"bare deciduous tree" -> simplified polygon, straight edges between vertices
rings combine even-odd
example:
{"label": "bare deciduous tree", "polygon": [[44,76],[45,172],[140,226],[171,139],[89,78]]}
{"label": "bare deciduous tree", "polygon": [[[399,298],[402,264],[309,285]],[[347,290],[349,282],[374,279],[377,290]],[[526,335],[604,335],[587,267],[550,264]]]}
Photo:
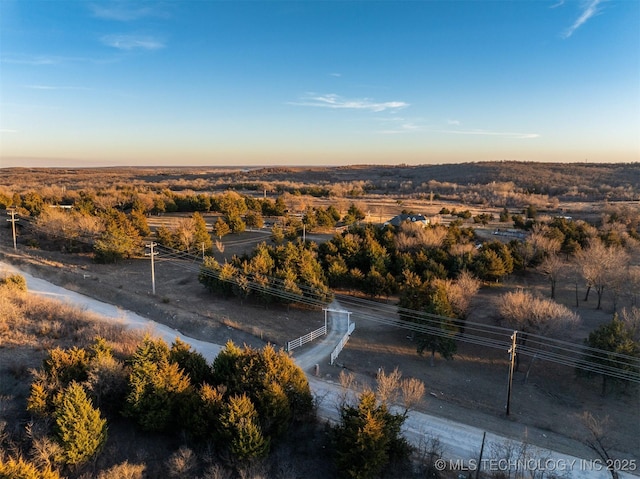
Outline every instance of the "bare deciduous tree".
{"label": "bare deciduous tree", "polygon": [[560,274],[565,264],[562,260],[558,255],[554,253],[546,257],[541,264],[540,267],[541,272],[547,277],[550,283],[551,289],[551,299],[555,299],[556,287]]}
{"label": "bare deciduous tree", "polygon": [[481,284],[480,280],[467,270],[461,272],[456,280],[447,286],[446,290],[449,301],[454,311],[459,318],[465,318],[468,312],[471,302],[476,295],[480,288]]}
{"label": "bare deciduous tree", "polygon": [[146,466],[143,464],[131,464],[125,460],[124,462],[113,466],[106,470],[101,471],[97,477],[97,479],[143,479]]}
{"label": "bare deciduous tree", "polygon": [[206,469],[202,479],[232,479],[233,475],[232,471],[219,464],[213,464]]}
{"label": "bare deciduous tree", "polygon": [[564,329],[576,326],[580,321],[579,316],[564,306],[549,299],[537,298],[530,293],[522,290],[503,294],[499,299],[499,312],[504,322],[518,331],[547,335],[552,335]]}
{"label": "bare deciduous tree", "polygon": [[628,272],[626,295],[630,302],[632,306],[640,306],[640,266],[630,266]]}
{"label": "bare deciduous tree", "polygon": [[[576,313],[550,299],[537,298],[530,293],[522,290],[506,293],[501,296],[498,303],[499,312],[504,323],[524,334],[518,334],[518,344],[525,345],[527,338],[527,333],[546,335],[556,335],[562,331],[575,327],[579,324],[580,318]],[[519,367],[520,361],[520,355],[516,355],[516,371]]]}
{"label": "bare deciduous tree", "polygon": [[628,330],[635,341],[640,343],[640,308],[633,306],[629,309],[625,308],[622,309],[620,318],[623,322]]}
{"label": "bare deciduous tree", "polygon": [[545,224],[537,224],[533,227],[533,231],[527,240],[531,243],[536,254],[541,254],[544,256],[555,254],[559,252],[561,246],[561,242],[558,238],[550,237],[548,236],[549,226]]}
{"label": "bare deciduous tree", "polygon": [[425,385],[421,380],[414,378],[408,378],[402,380],[400,387],[402,391],[402,398],[405,409],[405,413],[414,407],[423,398],[425,391]]}
{"label": "bare deciduous tree", "polygon": [[355,374],[351,372],[346,373],[344,370],[341,370],[338,378],[339,382],[343,389],[340,396],[339,407],[342,407],[348,404],[351,395],[355,399],[355,392],[352,390],[356,387]]}
{"label": "bare deciduous tree", "polygon": [[596,291],[598,298],[596,309],[601,309],[601,305],[602,297],[606,287],[610,287],[617,277],[625,270],[629,260],[629,256],[625,250],[617,246],[606,246],[602,241],[595,239],[590,242],[589,247],[577,252],[575,258],[578,265],[587,284],[587,289],[584,300],[587,301],[591,287]]}
{"label": "bare deciduous tree", "polygon": [[168,475],[172,477],[180,478],[187,477],[193,473],[197,465],[197,459],[193,451],[189,448],[185,446],[182,446],[171,455],[167,461]]}
{"label": "bare deciduous tree", "polygon": [[390,373],[386,374],[382,368],[378,371],[376,379],[377,379],[377,383],[376,396],[380,402],[390,404],[395,403],[398,398],[401,378],[402,375],[397,367]]}
{"label": "bare deciduous tree", "polygon": [[192,247],[194,239],[195,233],[195,226],[191,218],[183,218],[179,220],[175,230],[176,237],[178,244],[182,250],[188,250]]}
{"label": "bare deciduous tree", "polygon": [[433,248],[440,247],[447,235],[448,229],[440,226],[426,227],[422,222],[414,222],[406,221],[400,225],[399,230],[395,240],[396,246],[401,252],[420,247]]}
{"label": "bare deciduous tree", "polygon": [[582,436],[585,444],[597,454],[607,468],[611,475],[612,479],[619,479],[618,471],[614,467],[615,461],[613,461],[610,452],[612,446],[609,439],[606,435],[606,431],[608,427],[608,417],[601,419],[594,416],[586,410],[581,417],[581,421],[587,431],[587,436]]}

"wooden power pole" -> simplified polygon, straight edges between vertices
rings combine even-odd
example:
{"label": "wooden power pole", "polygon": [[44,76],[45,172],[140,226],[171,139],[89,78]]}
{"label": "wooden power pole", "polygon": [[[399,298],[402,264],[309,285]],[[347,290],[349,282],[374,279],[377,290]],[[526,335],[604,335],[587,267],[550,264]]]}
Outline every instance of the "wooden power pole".
{"label": "wooden power pole", "polygon": [[514,369],[515,364],[516,350],[517,331],[514,331],[512,335],[511,334],[512,343],[511,347],[508,352],[510,353],[510,365],[508,381],[507,401],[506,406],[506,415],[508,416],[510,413],[510,406],[512,386]]}
{"label": "wooden power pole", "polygon": [[149,243],[151,244],[145,245],[145,247],[150,249],[150,253],[145,253],[145,256],[150,256],[151,262],[151,266],[152,288],[152,294],[154,295],[156,294],[155,285],[155,279],[154,260],[154,256],[158,254],[157,252],[154,252],[154,248],[157,244],[153,242]]}
{"label": "wooden power pole", "polygon": [[9,220],[12,224],[13,246],[14,250],[17,250],[16,225],[15,227],[15,222],[19,220],[15,218],[15,213],[16,213],[15,209],[11,209],[6,212],[11,215],[11,219],[7,219],[8,222]]}

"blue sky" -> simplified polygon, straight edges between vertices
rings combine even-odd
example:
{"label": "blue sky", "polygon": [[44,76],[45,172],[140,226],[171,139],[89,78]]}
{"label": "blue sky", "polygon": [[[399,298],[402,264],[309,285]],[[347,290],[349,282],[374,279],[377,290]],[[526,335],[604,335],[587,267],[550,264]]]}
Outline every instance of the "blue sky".
{"label": "blue sky", "polygon": [[621,162],[640,161],[640,2],[636,0],[436,1],[152,1],[70,1],[0,0],[0,166],[207,165],[332,165],[369,163],[392,164],[424,164],[495,160]]}

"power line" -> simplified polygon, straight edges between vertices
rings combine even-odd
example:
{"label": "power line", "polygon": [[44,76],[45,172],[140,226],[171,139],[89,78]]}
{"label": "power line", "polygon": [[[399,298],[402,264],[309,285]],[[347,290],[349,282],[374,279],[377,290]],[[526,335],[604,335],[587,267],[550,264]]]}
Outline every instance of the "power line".
{"label": "power line", "polygon": [[[511,343],[512,329],[435,315],[404,308],[399,308],[360,298],[344,295],[335,295],[342,305],[354,307],[353,317],[415,332],[441,337],[452,338],[452,332],[441,329],[443,320],[461,329],[462,333],[453,334],[456,340],[485,347],[507,350]],[[517,345],[520,354],[554,363],[633,382],[640,383],[640,359],[619,353],[611,352],[530,333],[519,332],[526,339],[526,343]],[[284,282],[279,278],[262,275],[261,279],[255,275],[243,273],[240,285],[235,277],[223,278],[216,270],[197,267],[193,261],[186,265],[182,260],[195,258],[190,253],[177,251],[159,244],[165,255],[164,259],[205,277],[209,277],[240,286],[246,290],[271,295],[289,301],[303,304],[314,307],[326,307],[326,303],[309,285],[297,284],[303,295],[296,294],[283,289]],[[399,314],[409,320],[393,319]],[[362,309],[376,312],[367,313]]]}
{"label": "power line", "polygon": [[[354,318],[365,320],[418,333],[448,338],[454,337],[459,341],[484,347],[507,350],[511,343],[510,337],[514,330],[500,326],[483,324],[456,318],[451,318],[384,304],[358,297],[341,294],[334,295],[344,307],[354,308]],[[517,345],[519,354],[557,364],[633,382],[640,383],[640,359],[629,355],[593,348],[588,346],[530,333],[520,331],[521,342]],[[326,307],[327,295],[304,283],[294,283],[296,290],[290,289],[283,279],[265,275],[242,274],[240,284],[235,277],[224,278],[216,271],[200,267],[203,262],[202,258],[187,251],[180,251],[158,243],[152,243],[158,250],[152,250],[152,288],[155,292],[154,256],[158,255],[157,263],[167,261],[199,275],[230,283],[246,291],[270,296],[316,308]],[[57,235],[45,230],[32,221],[26,221],[26,225],[37,231],[61,239],[70,239],[64,235]],[[455,334],[442,329],[443,322],[461,331]],[[256,241],[252,240],[233,242],[239,245]],[[76,237],[75,242],[91,244]]]}

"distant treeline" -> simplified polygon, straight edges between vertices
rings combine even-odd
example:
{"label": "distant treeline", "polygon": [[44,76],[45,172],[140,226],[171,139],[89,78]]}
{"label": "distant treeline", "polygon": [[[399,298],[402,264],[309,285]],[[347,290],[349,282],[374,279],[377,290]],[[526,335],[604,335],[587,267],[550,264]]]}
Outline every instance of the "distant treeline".
{"label": "distant treeline", "polygon": [[224,191],[230,189],[276,195],[286,193],[319,197],[356,197],[368,194],[402,195],[407,196],[434,195],[463,201],[504,206],[514,199],[513,195],[536,195],[566,201],[628,201],[640,199],[640,163],[612,164],[568,163],[543,163],[504,161],[438,165],[366,165],[335,167],[228,168],[200,167],[171,168],[167,167],[150,168],[26,169],[18,168],[4,169],[0,179],[0,188],[14,193],[36,188],[41,189],[43,185],[64,190],[86,190],[90,188],[136,188],[149,191],[180,191],[191,190],[197,192]]}

